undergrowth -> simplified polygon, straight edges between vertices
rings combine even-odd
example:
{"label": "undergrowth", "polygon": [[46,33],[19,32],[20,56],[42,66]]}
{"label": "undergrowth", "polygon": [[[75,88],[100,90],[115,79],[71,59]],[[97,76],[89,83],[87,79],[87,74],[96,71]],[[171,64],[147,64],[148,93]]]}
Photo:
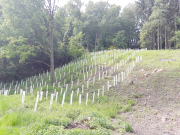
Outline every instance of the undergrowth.
{"label": "undergrowth", "polygon": [[[97,134],[102,134],[107,135],[111,134],[114,128],[112,123],[111,123],[110,119],[116,117],[119,111],[122,107],[118,102],[114,101],[103,102],[103,99],[99,100],[94,103],[90,103],[87,105],[83,102],[80,106],[78,102],[76,102],[72,105],[66,103],[62,108],[61,104],[54,101],[52,108],[49,111],[49,99],[44,99],[38,103],[38,107],[37,112],[33,112],[34,105],[36,100],[34,96],[29,96],[31,95],[25,97],[26,103],[27,104],[21,105],[21,95],[11,95],[6,97],[1,95],[0,98],[0,106],[1,111],[0,126],[0,134],[10,135],[15,134],[71,134],[75,135],[76,134],[86,134],[90,135]],[[73,122],[82,124],[85,126],[89,127],[89,129],[68,129],[68,126]]]}

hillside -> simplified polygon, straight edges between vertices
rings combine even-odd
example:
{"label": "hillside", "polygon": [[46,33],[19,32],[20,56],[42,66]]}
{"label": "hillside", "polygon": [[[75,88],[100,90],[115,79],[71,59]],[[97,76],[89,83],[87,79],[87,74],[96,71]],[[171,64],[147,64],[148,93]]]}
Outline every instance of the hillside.
{"label": "hillside", "polygon": [[98,135],[118,134],[136,134],[140,135],[165,134],[178,134],[180,121],[179,116],[179,85],[178,81],[180,76],[179,69],[180,54],[179,50],[154,51],[138,50],[112,50],[87,54],[76,60],[55,70],[56,82],[53,86],[50,87],[49,72],[30,77],[19,82],[14,82],[5,85],[1,84],[0,107],[0,134],[86,134]]}
{"label": "hillside", "polygon": [[138,64],[137,65],[134,70],[123,84],[119,84],[115,90],[117,94],[114,94],[120,96],[122,100],[130,99],[134,101],[135,105],[131,111],[127,113],[120,113],[117,117],[121,120],[125,120],[131,123],[134,131],[134,133],[126,133],[129,135],[136,135],[134,134],[141,135],[179,135],[180,133],[179,126],[180,128],[180,116],[179,109],[180,104],[179,100],[180,94],[179,88],[180,72],[180,64],[179,66],[180,59],[179,50],[167,50],[165,51],[144,51],[141,53],[143,57],[143,61]]}

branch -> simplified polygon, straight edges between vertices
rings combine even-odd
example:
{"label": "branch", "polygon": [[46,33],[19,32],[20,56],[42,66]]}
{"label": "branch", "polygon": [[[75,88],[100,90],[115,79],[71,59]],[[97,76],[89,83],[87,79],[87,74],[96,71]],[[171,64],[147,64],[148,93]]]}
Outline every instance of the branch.
{"label": "branch", "polygon": [[54,0],[52,12],[52,14],[54,14],[55,6],[56,2],[55,4],[56,0]]}
{"label": "branch", "polygon": [[45,0],[45,8],[50,11],[49,12],[50,14],[51,10],[51,0]]}
{"label": "branch", "polygon": [[49,51],[51,50],[47,47],[40,44],[40,48],[41,46],[44,50],[44,48]]}
{"label": "branch", "polygon": [[[24,63],[38,63],[36,62],[42,63],[50,67],[50,65],[42,61],[39,61],[34,59],[34,62],[30,61],[26,62],[21,62]],[[16,66],[15,66],[16,68],[18,67]]]}
{"label": "branch", "polygon": [[43,52],[49,56],[50,58],[50,53],[49,53],[45,51],[41,50]]}
{"label": "branch", "polygon": [[[34,61],[35,64],[37,62],[42,63],[50,67],[50,65],[42,61],[36,60],[34,58],[35,63]],[[33,63],[32,61],[31,63]]]}

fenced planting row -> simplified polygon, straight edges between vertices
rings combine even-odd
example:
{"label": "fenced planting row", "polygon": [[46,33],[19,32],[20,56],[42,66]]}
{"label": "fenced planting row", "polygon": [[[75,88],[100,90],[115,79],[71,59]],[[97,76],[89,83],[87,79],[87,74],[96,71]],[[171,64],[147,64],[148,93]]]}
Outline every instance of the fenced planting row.
{"label": "fenced planting row", "polygon": [[54,102],[58,102],[63,106],[68,103],[72,105],[77,102],[81,105],[83,101],[85,105],[92,104],[104,97],[106,97],[106,93],[111,92],[111,88],[115,87],[118,83],[122,83],[126,78],[132,71],[138,62],[142,61],[142,56],[139,56],[138,53],[141,50],[113,50],[109,51],[104,51],[93,53],[91,53],[84,55],[77,60],[63,66],[59,68],[55,69],[55,83],[50,87],[50,76],[49,72],[30,77],[24,80],[13,82],[9,84],[0,84],[0,94],[4,94],[6,96],[13,94],[18,94],[22,100],[22,106],[26,101],[26,96],[31,95],[36,96],[36,99],[34,107],[34,113],[38,108],[38,103],[44,99],[50,99],[49,109],[51,109]]}

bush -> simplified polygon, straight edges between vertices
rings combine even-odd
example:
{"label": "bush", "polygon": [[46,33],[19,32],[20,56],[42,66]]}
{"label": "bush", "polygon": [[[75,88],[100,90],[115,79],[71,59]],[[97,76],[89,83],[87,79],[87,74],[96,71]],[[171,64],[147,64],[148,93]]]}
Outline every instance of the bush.
{"label": "bush", "polygon": [[95,130],[91,130],[75,129],[63,129],[63,127],[56,126],[50,125],[52,126],[49,126],[47,130],[42,134],[44,135],[48,135],[52,134],[57,135],[110,135],[111,133],[111,131],[103,128],[100,128]]}
{"label": "bush", "polygon": [[48,124],[59,126],[62,126],[66,127],[71,123],[71,119],[70,119],[66,117],[62,118],[55,118],[51,119],[53,118],[49,119],[47,119],[46,118],[45,123]]}
{"label": "bush", "polygon": [[80,114],[80,110],[73,109],[69,109],[71,110],[66,114],[67,117],[73,120],[75,120]]}
{"label": "bush", "polygon": [[11,127],[18,126],[24,126],[28,125],[33,122],[36,121],[36,117],[37,119],[36,115],[30,114],[31,113],[19,112],[15,112],[13,113],[4,115],[0,120],[0,126],[13,126]]}
{"label": "bush", "polygon": [[86,124],[90,126],[91,128],[95,129],[103,127],[104,128],[109,129],[113,129],[112,123],[106,120],[108,119],[105,118],[100,114],[96,112],[92,112],[90,116],[91,120],[90,121],[86,121]]}
{"label": "bush", "polygon": [[122,122],[121,125],[121,127],[127,132],[132,132],[133,131],[132,127],[129,123],[125,121],[126,122]]}

